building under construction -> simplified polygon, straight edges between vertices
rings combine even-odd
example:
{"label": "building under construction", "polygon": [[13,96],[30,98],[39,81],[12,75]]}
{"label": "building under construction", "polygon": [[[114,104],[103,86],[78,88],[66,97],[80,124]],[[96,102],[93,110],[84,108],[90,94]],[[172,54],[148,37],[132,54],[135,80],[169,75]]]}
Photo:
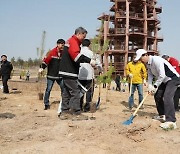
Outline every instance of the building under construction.
{"label": "building under construction", "polygon": [[109,47],[107,51],[103,55],[103,62],[105,71],[107,71],[110,64],[112,64],[115,68],[117,73],[124,74],[124,68],[128,61],[131,61],[137,49],[142,48],[146,49],[150,55],[154,55],[159,53],[158,48],[158,42],[162,42],[163,38],[158,36],[158,32],[161,28],[160,27],[160,21],[158,16],[162,11],[162,7],[158,6],[157,0],[110,0],[112,6],[109,14],[104,14],[97,19],[103,21],[103,33],[102,42],[105,42],[105,40],[109,40]]}

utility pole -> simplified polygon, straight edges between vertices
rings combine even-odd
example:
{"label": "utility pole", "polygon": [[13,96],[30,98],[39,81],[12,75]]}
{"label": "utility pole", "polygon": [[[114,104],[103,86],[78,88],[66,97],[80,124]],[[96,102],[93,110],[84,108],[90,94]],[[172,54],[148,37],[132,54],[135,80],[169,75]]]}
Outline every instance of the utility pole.
{"label": "utility pole", "polygon": [[45,41],[46,35],[46,31],[43,31],[42,36],[41,43],[41,47],[39,48],[37,48],[37,54],[40,60],[41,61],[43,57],[44,51],[45,53],[44,47],[45,49]]}

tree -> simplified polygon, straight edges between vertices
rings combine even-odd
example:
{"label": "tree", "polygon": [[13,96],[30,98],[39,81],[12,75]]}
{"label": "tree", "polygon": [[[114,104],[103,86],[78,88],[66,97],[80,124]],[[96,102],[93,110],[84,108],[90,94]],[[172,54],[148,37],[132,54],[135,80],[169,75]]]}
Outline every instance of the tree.
{"label": "tree", "polygon": [[12,65],[15,66],[16,64],[15,57],[12,57],[11,60]]}
{"label": "tree", "polygon": [[106,73],[103,74],[97,77],[97,80],[98,84],[105,83],[109,84],[108,85],[106,88],[106,102],[108,102],[109,101],[108,94],[109,87],[112,81],[113,80],[112,75],[115,70],[115,68],[111,65]]}

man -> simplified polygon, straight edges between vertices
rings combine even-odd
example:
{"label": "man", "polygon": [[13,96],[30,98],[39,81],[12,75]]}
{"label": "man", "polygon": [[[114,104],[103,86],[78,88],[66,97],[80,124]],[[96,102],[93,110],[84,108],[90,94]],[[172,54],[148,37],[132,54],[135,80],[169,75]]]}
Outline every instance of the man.
{"label": "man", "polygon": [[169,62],[176,70],[180,75],[180,64],[178,60],[173,57],[169,57],[168,55],[163,55],[162,58],[163,58]]}
{"label": "man", "polygon": [[[131,91],[130,89],[131,93],[128,101],[129,105],[129,109],[131,110],[133,108],[134,104],[134,93],[137,87],[139,98],[139,104],[143,99],[143,82],[144,84],[146,83],[147,73],[146,69],[143,63],[139,61],[138,57],[137,59],[136,57],[133,61],[128,63],[126,67],[126,74],[128,78],[129,76],[129,83],[131,86],[130,85]],[[143,107],[142,108],[143,110]]]}
{"label": "man", "polygon": [[121,79],[120,74],[117,74],[115,79],[116,87],[116,91],[121,91]]}
{"label": "man", "polygon": [[2,55],[1,57],[1,61],[0,74],[1,78],[2,76],[3,89],[3,93],[8,94],[9,92],[8,85],[7,83],[10,78],[11,72],[13,70],[13,66],[12,66],[11,62],[7,61],[7,57],[6,55]]}
{"label": "man", "polygon": [[64,89],[62,97],[62,108],[61,106],[62,111],[60,115],[60,119],[63,120],[69,120],[67,119],[76,120],[86,120],[89,118],[81,113],[80,102],[80,90],[78,86],[78,79],[79,67],[80,63],[85,63],[83,62],[89,63],[93,66],[95,65],[95,61],[91,59],[80,53],[80,46],[83,40],[85,39],[87,32],[84,28],[80,27],[75,30],[75,34],[67,41],[67,45],[65,47],[63,51],[62,58],[60,65],[60,69],[59,73],[63,78],[64,85]]}
{"label": "man", "polygon": [[[154,97],[156,104],[157,110],[159,114],[158,119],[162,119],[166,121],[165,122],[160,124],[160,127],[164,129],[175,129],[177,128],[176,121],[175,113],[174,104],[173,98],[177,89],[178,85],[180,85],[180,79],[179,75],[172,65],[162,58],[158,56],[148,56],[147,51],[143,49],[138,49],[136,52],[137,57],[135,58],[138,60],[140,59],[143,63],[147,64],[148,70],[148,92],[151,94],[155,94]],[[153,78],[154,77],[157,79],[154,84],[155,85],[152,84]],[[165,114],[165,120],[164,118],[163,114],[164,116]]]}
{"label": "man", "polygon": [[[84,96],[81,97],[80,102],[80,106],[82,111],[86,112],[90,111],[90,104],[92,101],[93,94],[94,90],[94,82],[93,84],[94,78],[94,68],[88,63],[80,63],[79,75],[78,76],[79,81],[82,85],[86,87],[87,90],[86,95],[86,102],[84,106],[83,105]],[[91,59],[93,59],[94,58],[93,53],[89,48],[90,44],[91,44],[90,40],[86,39],[85,38],[82,42],[82,47],[80,53],[86,56]]]}
{"label": "man", "polygon": [[[162,58],[163,58],[169,62],[176,70],[180,75],[180,68],[179,61],[173,57],[169,57],[168,55],[163,55]],[[175,111],[179,111],[179,105],[180,91],[180,86],[176,91],[174,98],[174,103]]]}
{"label": "man", "polygon": [[59,86],[60,86],[61,90],[61,95],[63,91],[63,83],[62,79],[59,75],[59,70],[60,62],[62,54],[62,51],[64,47],[65,43],[66,42],[62,39],[58,39],[57,42],[57,46],[48,52],[44,59],[43,60],[41,67],[39,70],[40,74],[47,66],[47,85],[44,97],[44,103],[45,107],[44,110],[46,110],[50,109],[49,99],[51,91],[55,81],[56,81]]}

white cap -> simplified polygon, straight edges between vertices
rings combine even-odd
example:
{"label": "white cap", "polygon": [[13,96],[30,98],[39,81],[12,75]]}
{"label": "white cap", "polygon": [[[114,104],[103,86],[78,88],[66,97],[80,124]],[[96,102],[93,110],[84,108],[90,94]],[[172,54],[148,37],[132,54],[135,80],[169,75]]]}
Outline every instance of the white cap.
{"label": "white cap", "polygon": [[141,57],[142,55],[147,53],[147,51],[143,49],[138,49],[136,52],[136,58],[133,60],[138,61]]}

